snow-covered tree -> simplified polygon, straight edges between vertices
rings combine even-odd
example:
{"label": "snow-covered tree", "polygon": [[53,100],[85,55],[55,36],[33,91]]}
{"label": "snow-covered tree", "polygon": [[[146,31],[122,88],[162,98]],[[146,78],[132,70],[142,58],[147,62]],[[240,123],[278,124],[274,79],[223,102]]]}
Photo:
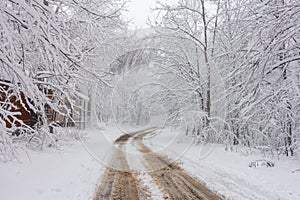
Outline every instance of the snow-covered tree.
{"label": "snow-covered tree", "polygon": [[299,128],[296,122],[297,118],[299,97],[299,83],[297,83],[299,78],[299,48],[297,48],[299,41],[299,26],[297,26],[299,15],[298,10],[300,4],[296,1],[224,1],[222,9],[222,22],[219,31],[217,42],[220,46],[218,46],[218,61],[226,78],[226,85],[228,89],[227,100],[228,108],[227,119],[230,131],[234,133],[235,137],[235,145],[239,142],[245,145],[252,146],[256,146],[263,145],[276,150],[284,149],[292,154]]}
{"label": "snow-covered tree", "polygon": [[[37,142],[41,148],[46,137],[53,138],[49,131],[49,121],[47,117],[47,110],[51,109],[58,113],[71,118],[77,87],[89,77],[101,78],[101,73],[97,73],[96,69],[100,71],[102,66],[95,69],[94,64],[102,61],[96,59],[96,53],[101,53],[100,48],[103,52],[109,46],[114,43],[112,35],[116,35],[117,27],[124,27],[120,14],[124,6],[124,1],[105,1],[101,0],[87,1],[28,0],[5,0],[0,2],[0,38],[1,42],[0,57],[0,129],[2,137],[17,135],[30,142],[37,138]],[[34,118],[30,123],[20,119],[20,108]],[[4,139],[0,142],[8,141],[12,141],[8,138]]]}

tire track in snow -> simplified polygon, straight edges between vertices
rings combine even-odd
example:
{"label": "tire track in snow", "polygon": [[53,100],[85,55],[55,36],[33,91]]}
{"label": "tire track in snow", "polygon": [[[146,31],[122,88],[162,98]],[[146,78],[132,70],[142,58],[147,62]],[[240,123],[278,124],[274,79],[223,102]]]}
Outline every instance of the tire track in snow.
{"label": "tire track in snow", "polygon": [[139,199],[138,191],[139,183],[137,179],[133,175],[130,171],[129,167],[126,160],[125,151],[125,146],[127,139],[125,141],[121,140],[115,144],[119,145],[112,150],[114,151],[110,166],[114,166],[113,168],[107,167],[102,178],[102,181],[97,190],[93,199],[94,200],[120,199]]}
{"label": "tire track in snow", "polygon": [[[146,199],[159,200],[163,199],[163,195],[162,192],[156,184],[143,165],[144,159],[143,155],[136,149],[132,142],[133,142],[132,137],[127,143],[127,160],[129,164],[129,166],[133,173],[137,173],[137,179],[140,181],[142,189],[148,193],[147,197],[150,197]],[[146,198],[139,198],[144,200]]]}
{"label": "tire track in snow", "polygon": [[[203,199],[218,200],[222,198],[209,190],[206,186],[198,182],[186,173],[175,163],[173,161],[162,156],[154,153],[142,142],[143,137],[154,132],[155,132],[156,131],[153,129],[137,132],[131,135],[130,134],[126,134],[117,139],[114,143],[118,146],[113,149],[113,154],[110,165],[112,168],[107,168],[102,178],[102,181],[95,194],[93,200],[120,199],[128,199],[132,200],[139,199]],[[140,153],[133,156],[133,157],[126,155],[125,151],[126,147]],[[139,168],[143,168],[143,172],[139,170],[134,170],[133,165],[128,165],[141,162],[145,165]],[[130,148],[128,140],[133,137],[133,146],[136,148]],[[142,154],[142,157],[137,156]]]}
{"label": "tire track in snow", "polygon": [[203,199],[218,200],[223,198],[212,192],[203,184],[198,182],[193,178],[186,173],[173,161],[155,153],[150,150],[142,141],[144,136],[145,136],[149,133],[141,133],[134,137],[134,144],[137,149],[143,154],[146,168],[149,172],[150,176],[152,177],[163,192],[164,196],[164,199]]}

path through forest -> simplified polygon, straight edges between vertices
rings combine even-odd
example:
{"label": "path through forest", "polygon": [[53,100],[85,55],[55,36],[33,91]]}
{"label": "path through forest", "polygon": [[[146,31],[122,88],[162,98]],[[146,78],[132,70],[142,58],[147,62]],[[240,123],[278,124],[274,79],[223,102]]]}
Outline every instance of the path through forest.
{"label": "path through forest", "polygon": [[106,169],[99,186],[94,196],[94,200],[115,199],[152,199],[150,189],[143,187],[138,177],[141,172],[138,170],[130,170],[126,157],[126,145],[129,141],[136,148],[141,155],[144,167],[149,175],[151,176],[155,183],[161,191],[164,199],[220,199],[222,198],[211,191],[202,184],[189,175],[174,161],[162,155],[155,153],[143,143],[143,138],[156,132],[156,129],[150,129],[141,131],[130,134],[126,134],[118,138],[115,142],[115,146],[112,158],[109,165]]}

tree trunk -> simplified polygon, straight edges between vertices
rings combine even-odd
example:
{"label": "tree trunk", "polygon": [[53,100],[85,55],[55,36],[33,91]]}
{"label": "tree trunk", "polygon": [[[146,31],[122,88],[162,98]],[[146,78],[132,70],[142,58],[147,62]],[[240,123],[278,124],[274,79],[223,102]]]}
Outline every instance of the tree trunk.
{"label": "tree trunk", "polygon": [[235,135],[233,143],[234,145],[238,145],[239,143],[239,130],[237,129],[236,128]]}

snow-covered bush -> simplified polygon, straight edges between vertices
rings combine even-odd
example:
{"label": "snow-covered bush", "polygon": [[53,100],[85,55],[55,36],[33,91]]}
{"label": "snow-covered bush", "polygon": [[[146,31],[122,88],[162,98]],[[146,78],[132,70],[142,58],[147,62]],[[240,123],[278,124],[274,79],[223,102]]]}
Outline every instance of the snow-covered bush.
{"label": "snow-covered bush", "polygon": [[3,132],[0,131],[0,162],[21,162],[20,155],[25,153],[28,158],[28,154],[25,146],[24,143],[16,142],[13,139],[13,137],[11,137]]}
{"label": "snow-covered bush", "polygon": [[275,163],[274,162],[263,159],[262,160],[258,160],[254,161],[249,164],[249,167],[256,167],[254,168],[261,167],[274,167],[275,165]]}

